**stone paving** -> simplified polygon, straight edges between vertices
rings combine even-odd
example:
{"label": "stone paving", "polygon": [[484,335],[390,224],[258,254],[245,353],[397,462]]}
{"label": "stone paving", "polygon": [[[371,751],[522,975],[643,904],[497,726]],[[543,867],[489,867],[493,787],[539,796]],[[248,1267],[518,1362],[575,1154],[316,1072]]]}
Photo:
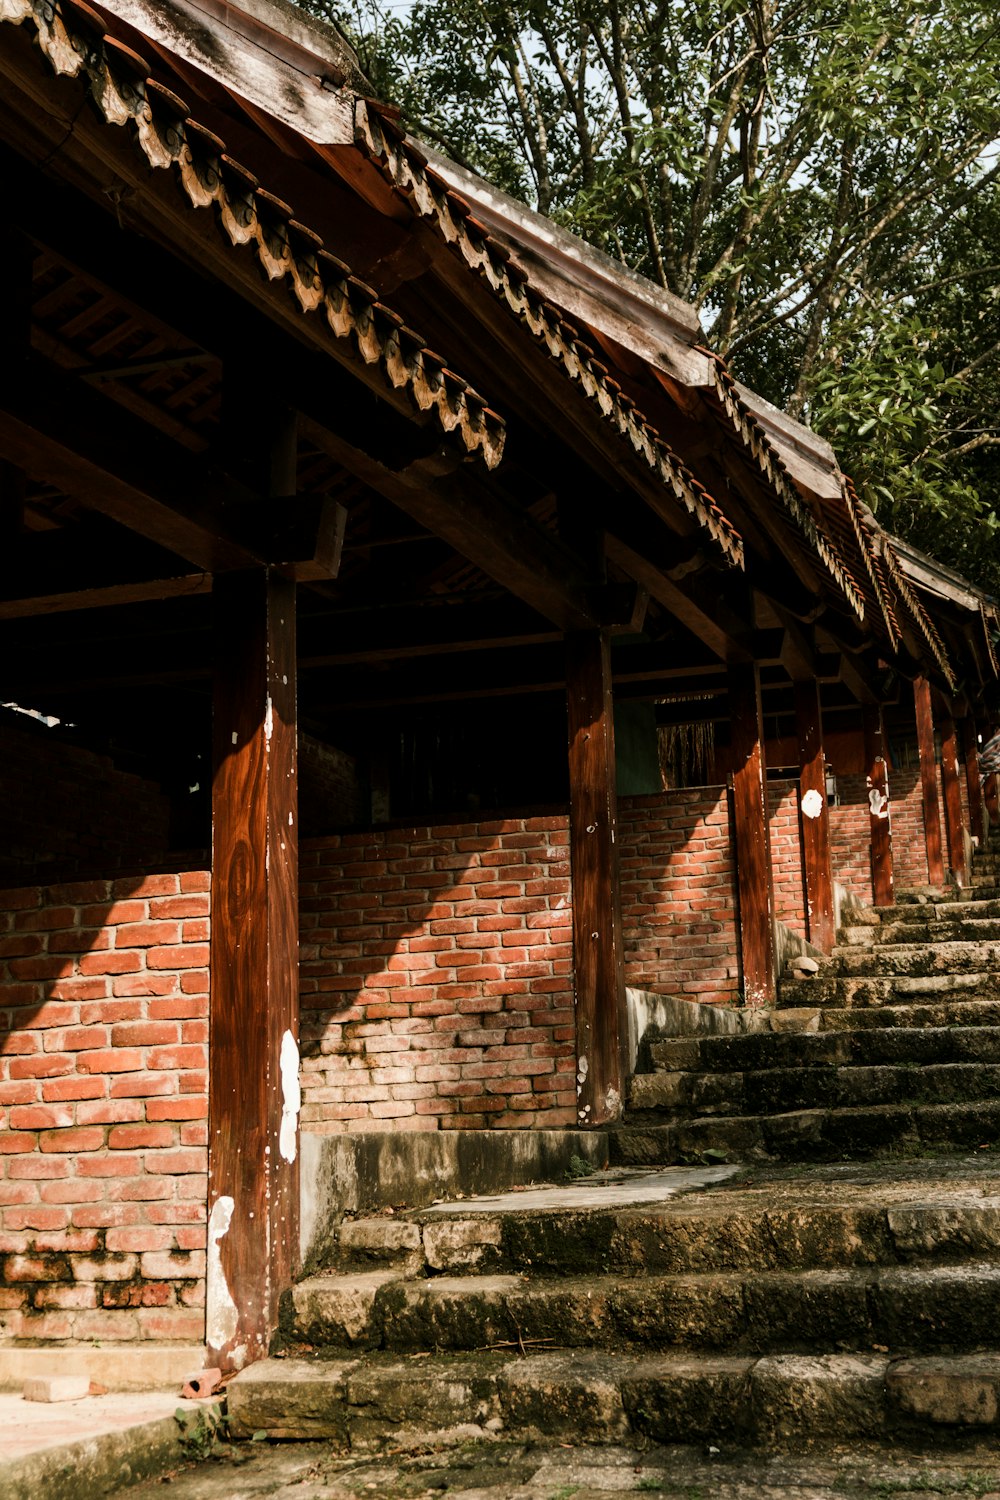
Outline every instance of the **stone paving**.
{"label": "stone paving", "polygon": [[434,1449],[364,1458],[344,1457],[322,1444],[251,1445],[219,1450],[219,1457],[174,1471],[168,1476],[115,1492],[126,1500],[238,1500],[284,1497],[288,1500],[434,1500],[444,1494],[451,1500],[603,1500],[609,1496],[671,1500],[927,1500],[927,1496],[1000,1500],[1000,1455],[995,1444],[975,1444],[946,1451],[931,1448],[827,1447],[799,1455],[750,1454],[726,1448],[589,1447],[553,1444],[459,1441]]}

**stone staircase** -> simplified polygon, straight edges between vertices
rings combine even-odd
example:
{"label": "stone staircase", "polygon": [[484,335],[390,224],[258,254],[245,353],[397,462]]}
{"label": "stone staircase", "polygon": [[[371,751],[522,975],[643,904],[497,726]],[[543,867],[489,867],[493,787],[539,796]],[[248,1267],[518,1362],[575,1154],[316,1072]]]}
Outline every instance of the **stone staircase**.
{"label": "stone staircase", "polygon": [[730,1036],[651,1038],[632,1084],[626,1119],[609,1140],[616,1168],[575,1184],[344,1221],[326,1262],[287,1295],[277,1356],[244,1372],[229,1388],[235,1433],[331,1438],[361,1450],[444,1429],[584,1440],[782,1444],[812,1439],[955,1433],[1000,1427],[1000,1317],[1000,894],[996,855],[981,856],[974,886],[958,901],[916,892],[889,911],[852,911],[836,952],[817,977],[787,981],[769,1027]]}

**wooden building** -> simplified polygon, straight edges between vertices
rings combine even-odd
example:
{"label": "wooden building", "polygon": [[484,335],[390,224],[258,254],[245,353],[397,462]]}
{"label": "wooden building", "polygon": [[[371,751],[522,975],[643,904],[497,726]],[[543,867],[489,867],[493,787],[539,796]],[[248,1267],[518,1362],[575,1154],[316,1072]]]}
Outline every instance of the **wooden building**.
{"label": "wooden building", "polygon": [[[231,1364],[263,1353],[295,1261],[299,1128],[334,1131],[598,1125],[618,1117],[629,1063],[627,990],[770,1005],[787,934],[830,951],[839,883],[859,899],[891,900],[894,874],[886,772],[903,778],[907,884],[967,880],[970,839],[985,832],[974,747],[997,711],[996,609],[969,585],[882,532],[822,443],[736,384],[685,306],[403,136],[392,111],[371,100],[343,41],[276,0],[0,1],[0,145],[6,190],[0,424],[0,629],[3,679],[0,946],[3,1339],[201,1339],[209,1279],[208,1344]],[[661,750],[695,726],[708,758],[665,790]]]}

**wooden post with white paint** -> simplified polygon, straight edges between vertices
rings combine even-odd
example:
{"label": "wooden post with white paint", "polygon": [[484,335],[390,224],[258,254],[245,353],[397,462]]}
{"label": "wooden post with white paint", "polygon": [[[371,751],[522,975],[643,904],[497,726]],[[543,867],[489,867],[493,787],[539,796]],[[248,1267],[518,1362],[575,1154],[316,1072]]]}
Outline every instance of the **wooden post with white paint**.
{"label": "wooden post with white paint", "polygon": [[948,853],[949,870],[959,889],[968,886],[971,877],[970,860],[971,846],[962,806],[958,768],[958,739],[955,721],[950,713],[943,713],[939,720],[941,739],[941,768]]}
{"label": "wooden post with white paint", "polygon": [[882,711],[877,704],[865,704],[862,708],[864,747],[867,782],[873,899],[876,906],[888,907],[894,903],[894,883],[888,765]]}
{"label": "wooden post with white paint", "polygon": [[267,570],[216,577],[214,588],[216,655],[213,742],[213,809],[210,1044],[209,1055],[209,1207],[206,1338],[212,1361],[229,1370],[265,1356],[277,1322],[278,1300],[295,1273],[298,1245],[298,864],[297,845],[295,585]]}
{"label": "wooden post with white paint", "polygon": [[965,714],[959,721],[961,754],[965,773],[971,835],[982,847],[986,834],[986,813],[982,785],[979,772],[977,736],[975,718],[970,714]]}
{"label": "wooden post with white paint", "polygon": [[807,932],[809,940],[823,952],[829,954],[834,946],[836,935],[829,810],[826,789],[826,766],[823,745],[821,708],[818,687],[814,679],[796,681],[794,688],[800,771],[800,819],[805,885]]}
{"label": "wooden post with white paint", "polygon": [[938,771],[935,749],[931,689],[929,681],[923,676],[915,678],[913,685],[922,795],[928,877],[930,886],[941,887],[945,882]]}
{"label": "wooden post with white paint", "polygon": [[755,663],[732,664],[727,671],[733,760],[733,801],[743,994],[747,1006],[774,1006],[777,996],[776,954],[773,892],[759,672]]}
{"label": "wooden post with white paint", "polygon": [[626,1063],[627,1027],[617,829],[616,767],[609,635],[606,631],[580,631],[566,635],[566,670],[569,744],[570,831],[577,1056],[577,1104],[579,1124],[595,1127],[615,1119],[621,1114]]}

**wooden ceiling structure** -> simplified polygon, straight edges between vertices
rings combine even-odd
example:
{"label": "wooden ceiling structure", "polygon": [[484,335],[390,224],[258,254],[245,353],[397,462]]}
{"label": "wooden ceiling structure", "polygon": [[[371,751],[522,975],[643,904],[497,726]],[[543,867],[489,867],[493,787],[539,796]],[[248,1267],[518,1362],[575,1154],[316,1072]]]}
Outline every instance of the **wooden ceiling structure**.
{"label": "wooden ceiling structure", "polygon": [[210,1220],[226,1203],[226,1285],[248,1290],[232,1326],[209,1285],[210,1342],[220,1359],[264,1350],[292,1253],[296,1173],[275,1144],[280,1126],[279,1051],[296,1018],[294,792],[296,722],[331,744],[373,751],[389,726],[491,703],[501,759],[531,745],[541,697],[569,705],[571,813],[578,1041],[591,1058],[580,1117],[599,1125],[620,1102],[623,1043],[620,920],[615,911],[613,696],[655,702],[660,719],[719,716],[746,771],[735,778],[736,820],[752,831],[740,875],[745,970],[774,988],[760,709],[812,725],[865,710],[874,745],[894,682],[930,683],[949,713],[987,712],[997,703],[994,605],[882,533],[822,443],[736,385],[688,309],[405,137],[391,111],[371,99],[343,40],[277,0],[0,0],[0,156],[6,208],[1,238],[4,357],[0,367],[0,628],[4,701],[73,720],[82,735],[127,745],[153,769],[206,750],[214,704]]}

